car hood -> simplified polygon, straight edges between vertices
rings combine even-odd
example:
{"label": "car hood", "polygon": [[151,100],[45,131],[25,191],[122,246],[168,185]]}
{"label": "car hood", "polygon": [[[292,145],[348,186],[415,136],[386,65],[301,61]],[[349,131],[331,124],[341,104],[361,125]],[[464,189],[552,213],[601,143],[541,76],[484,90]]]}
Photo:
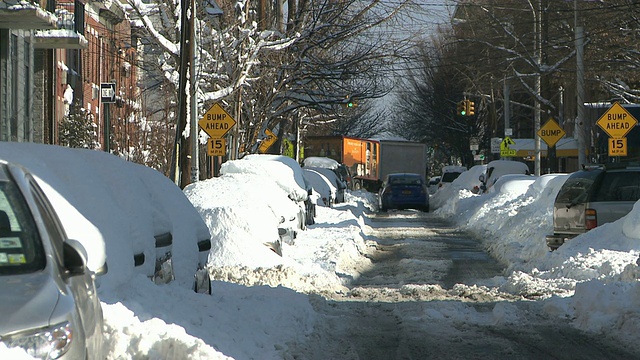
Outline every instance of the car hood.
{"label": "car hood", "polygon": [[0,276],[0,305],[0,319],[0,336],[17,330],[26,329],[34,327],[40,327],[47,324],[60,295],[60,292],[54,281],[48,273],[44,272],[20,275],[4,276]]}

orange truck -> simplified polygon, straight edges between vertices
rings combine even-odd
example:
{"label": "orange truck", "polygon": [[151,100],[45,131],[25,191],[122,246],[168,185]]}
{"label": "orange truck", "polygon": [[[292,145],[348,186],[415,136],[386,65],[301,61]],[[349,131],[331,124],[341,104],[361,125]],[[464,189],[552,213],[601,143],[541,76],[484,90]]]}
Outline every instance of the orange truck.
{"label": "orange truck", "polygon": [[380,142],[376,140],[364,139],[354,137],[340,136],[308,136],[305,141],[304,152],[304,157],[318,156],[331,158],[345,165],[349,170],[352,177],[353,187],[354,190],[363,189],[374,191],[379,187],[380,173]]}

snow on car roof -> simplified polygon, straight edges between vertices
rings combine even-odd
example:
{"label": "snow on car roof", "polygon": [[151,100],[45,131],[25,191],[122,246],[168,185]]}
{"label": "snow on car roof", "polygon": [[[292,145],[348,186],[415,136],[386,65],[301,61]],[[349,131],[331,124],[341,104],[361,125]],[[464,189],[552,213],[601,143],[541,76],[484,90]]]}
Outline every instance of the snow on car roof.
{"label": "snow on car roof", "polygon": [[[291,167],[282,162],[272,158],[271,159],[276,161],[261,161],[270,159],[258,157],[254,158],[250,158],[246,161],[246,157],[241,160],[228,161],[223,163],[220,170],[221,174],[252,174],[264,176],[272,179],[282,188],[288,193],[290,197],[297,201],[305,201],[308,195],[306,188],[299,184],[306,184],[304,179],[298,181],[294,171]],[[299,177],[303,177],[301,168],[300,171]]]}
{"label": "snow on car roof", "polygon": [[326,157],[308,157],[303,160],[304,167],[313,167],[333,169],[337,169],[340,164],[336,160]]}

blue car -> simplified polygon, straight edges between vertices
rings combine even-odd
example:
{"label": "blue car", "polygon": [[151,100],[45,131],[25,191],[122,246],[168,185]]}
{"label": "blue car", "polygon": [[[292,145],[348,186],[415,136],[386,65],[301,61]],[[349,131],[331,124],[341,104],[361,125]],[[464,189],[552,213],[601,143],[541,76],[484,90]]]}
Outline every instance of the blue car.
{"label": "blue car", "polygon": [[379,193],[379,209],[384,212],[390,209],[416,209],[429,212],[429,197],[428,190],[423,177],[419,174],[411,173],[394,173],[386,176]]}

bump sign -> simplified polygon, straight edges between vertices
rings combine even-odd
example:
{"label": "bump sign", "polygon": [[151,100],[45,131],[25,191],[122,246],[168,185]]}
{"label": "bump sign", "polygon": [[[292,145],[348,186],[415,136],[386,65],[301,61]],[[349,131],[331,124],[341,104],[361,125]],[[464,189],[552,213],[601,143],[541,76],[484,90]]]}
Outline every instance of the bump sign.
{"label": "bump sign", "polygon": [[217,102],[208,110],[200,120],[198,124],[211,138],[221,138],[237,123]]}
{"label": "bump sign", "polygon": [[597,125],[601,128],[612,138],[624,138],[633,128],[637,124],[637,120],[623,107],[616,101],[597,121]]}
{"label": "bump sign", "polygon": [[565,132],[552,117],[539,129],[538,133],[539,137],[550,147],[555,146],[560,139],[565,136]]}

